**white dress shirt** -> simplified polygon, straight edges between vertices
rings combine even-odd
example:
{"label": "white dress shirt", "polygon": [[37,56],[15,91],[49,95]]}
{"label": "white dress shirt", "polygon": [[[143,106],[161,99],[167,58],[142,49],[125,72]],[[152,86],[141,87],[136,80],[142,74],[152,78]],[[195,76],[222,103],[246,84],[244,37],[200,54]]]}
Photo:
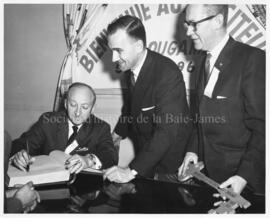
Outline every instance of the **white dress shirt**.
{"label": "white dress shirt", "polygon": [[206,52],[211,54],[210,63],[210,76],[213,69],[215,63],[221,51],[224,47],[229,39],[229,35],[227,32],[226,35],[225,34],[224,38],[212,49],[213,50]]}
{"label": "white dress shirt", "polygon": [[147,49],[146,49],[143,55],[143,57],[137,65],[133,68],[130,70],[133,72],[135,81],[136,82],[139,75],[141,69],[145,61],[147,54]]}

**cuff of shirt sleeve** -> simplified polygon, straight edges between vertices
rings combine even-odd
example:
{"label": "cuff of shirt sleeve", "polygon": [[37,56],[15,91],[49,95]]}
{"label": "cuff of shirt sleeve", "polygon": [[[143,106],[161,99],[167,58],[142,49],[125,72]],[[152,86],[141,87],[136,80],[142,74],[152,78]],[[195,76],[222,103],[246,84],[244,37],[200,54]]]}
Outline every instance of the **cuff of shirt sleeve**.
{"label": "cuff of shirt sleeve", "polygon": [[132,169],[131,168],[131,172],[134,177],[136,177],[137,174],[138,176],[138,172],[136,170]]}

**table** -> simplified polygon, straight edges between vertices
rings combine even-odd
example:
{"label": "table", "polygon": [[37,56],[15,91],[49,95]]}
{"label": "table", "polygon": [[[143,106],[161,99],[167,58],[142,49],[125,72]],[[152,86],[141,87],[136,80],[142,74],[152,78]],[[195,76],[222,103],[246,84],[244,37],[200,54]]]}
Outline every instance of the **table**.
{"label": "table", "polygon": [[[163,181],[159,181],[148,179],[136,179],[129,183],[121,184],[111,183],[107,181],[103,181],[102,176],[86,174],[78,174],[74,183],[70,185],[62,184],[37,187],[42,199],[41,203],[37,206],[33,213],[141,213],[145,214],[152,213],[172,213],[189,214],[206,213],[213,208],[213,203],[217,201],[212,195],[216,190],[195,180],[191,180],[188,184],[181,184],[173,182]],[[238,208],[235,213],[265,213],[265,197],[256,195],[247,192],[242,195],[253,204],[247,210]]]}

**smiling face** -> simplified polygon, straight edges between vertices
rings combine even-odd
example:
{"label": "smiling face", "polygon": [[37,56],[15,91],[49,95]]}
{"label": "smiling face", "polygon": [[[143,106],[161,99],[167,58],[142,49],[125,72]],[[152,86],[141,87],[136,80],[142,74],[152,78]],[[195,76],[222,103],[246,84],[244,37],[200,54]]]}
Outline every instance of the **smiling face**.
{"label": "smiling face", "polygon": [[[213,34],[215,30],[214,27],[214,21],[215,17],[213,17],[213,18],[197,24],[195,29],[191,26],[189,26],[188,25],[186,34],[193,40],[194,45],[195,49],[208,51],[209,50],[213,47],[214,38],[214,34]],[[191,22],[189,21],[196,22],[210,16],[216,15],[214,14],[207,14],[207,10],[206,9],[203,5],[196,4],[192,5],[192,4],[187,7],[186,14],[186,21]]]}
{"label": "smiling face", "polygon": [[108,44],[110,48],[112,51],[112,62],[116,64],[117,69],[122,71],[123,72],[128,70],[135,67],[138,62],[139,58],[139,54],[142,52],[143,48],[143,42],[140,40],[138,40],[129,36],[124,29],[119,29],[115,32],[108,36]]}
{"label": "smiling face", "polygon": [[94,98],[92,92],[86,87],[73,87],[69,92],[67,99],[65,102],[65,107],[67,111],[70,121],[75,125],[79,125],[84,123],[89,117],[91,113],[93,106],[94,102],[93,101]]}

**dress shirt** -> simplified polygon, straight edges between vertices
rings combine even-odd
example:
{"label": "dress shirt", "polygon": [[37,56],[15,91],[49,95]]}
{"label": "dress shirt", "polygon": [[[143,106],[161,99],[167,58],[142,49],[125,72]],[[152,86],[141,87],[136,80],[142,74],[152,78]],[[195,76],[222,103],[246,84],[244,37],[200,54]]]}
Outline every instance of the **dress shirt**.
{"label": "dress shirt", "polygon": [[135,81],[136,82],[139,75],[141,69],[146,58],[147,54],[147,49],[145,49],[143,56],[143,57],[137,65],[133,68],[130,70],[133,72]]}
{"label": "dress shirt", "polygon": [[229,35],[227,32],[226,34],[222,40],[210,51],[208,51],[206,52],[211,54],[210,63],[210,76],[211,74],[212,70],[217,59],[221,51],[224,47],[228,41],[229,39]]}

